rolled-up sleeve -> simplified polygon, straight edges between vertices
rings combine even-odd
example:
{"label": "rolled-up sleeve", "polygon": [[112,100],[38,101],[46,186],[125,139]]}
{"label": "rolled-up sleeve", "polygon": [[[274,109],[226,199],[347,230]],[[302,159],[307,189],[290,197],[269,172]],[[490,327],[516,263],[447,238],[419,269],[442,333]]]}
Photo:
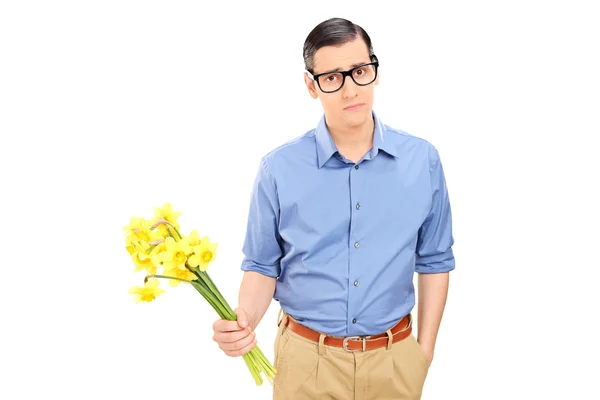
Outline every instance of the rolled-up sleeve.
{"label": "rolled-up sleeve", "polygon": [[437,149],[431,145],[429,151],[430,175],[432,194],[432,202],[430,211],[419,230],[417,242],[415,272],[420,273],[436,273],[447,272],[455,269],[455,260],[452,248],[454,241],[452,230],[452,216],[449,196],[442,164]]}
{"label": "rolled-up sleeve", "polygon": [[252,190],[245,237],[243,247],[244,258],[241,267],[242,271],[254,271],[272,277],[278,277],[281,271],[280,262],[282,254],[281,238],[278,231],[279,219],[279,204],[276,185],[270,172],[267,158],[263,157],[260,162],[259,170],[256,175]]}

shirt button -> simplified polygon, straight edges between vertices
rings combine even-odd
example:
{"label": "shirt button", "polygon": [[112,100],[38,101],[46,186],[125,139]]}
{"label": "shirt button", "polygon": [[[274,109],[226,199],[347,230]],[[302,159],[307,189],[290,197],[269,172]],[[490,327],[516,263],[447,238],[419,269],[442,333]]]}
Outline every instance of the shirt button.
{"label": "shirt button", "polygon": [[358,286],[359,284],[358,280],[357,282],[356,280],[354,283],[354,286]]}
{"label": "shirt button", "polygon": [[360,207],[360,203],[357,203],[356,205],[356,209],[359,210],[361,206]]}
{"label": "shirt button", "polygon": [[359,169],[359,165],[357,165],[359,164],[355,165],[354,169],[355,167],[355,170],[357,170]]}
{"label": "shirt button", "polygon": [[354,247],[357,248],[359,247],[359,243],[357,242],[355,242]]}
{"label": "shirt button", "polygon": [[356,324],[356,320],[355,317],[352,321],[353,324]]}

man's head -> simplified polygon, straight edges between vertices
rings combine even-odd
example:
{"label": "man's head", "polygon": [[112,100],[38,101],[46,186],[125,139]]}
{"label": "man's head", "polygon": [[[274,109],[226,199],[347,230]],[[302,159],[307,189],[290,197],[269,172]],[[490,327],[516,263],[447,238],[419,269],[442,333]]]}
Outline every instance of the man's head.
{"label": "man's head", "polygon": [[[374,55],[370,38],[364,29],[348,20],[339,18],[332,18],[321,23],[312,30],[306,39],[304,46],[304,59],[306,72],[304,79],[310,95],[314,98],[320,98],[329,124],[333,124],[341,128],[351,128],[360,126],[366,123],[371,116],[374,99],[374,87],[379,81],[377,60]],[[358,104],[362,106],[353,109],[348,107]],[[340,74],[352,70],[351,74]]]}

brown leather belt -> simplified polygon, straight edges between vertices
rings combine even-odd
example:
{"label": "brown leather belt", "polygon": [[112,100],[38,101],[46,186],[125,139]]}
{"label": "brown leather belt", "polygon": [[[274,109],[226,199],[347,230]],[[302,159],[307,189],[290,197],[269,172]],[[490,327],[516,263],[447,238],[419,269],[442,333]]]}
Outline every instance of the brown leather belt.
{"label": "brown leather belt", "polygon": [[[361,336],[335,337],[326,335],[324,339],[324,345],[342,348],[347,351],[351,352],[358,351],[366,351],[387,346],[389,341],[387,332],[371,336]],[[305,326],[300,324],[288,315],[283,318],[286,319],[285,327],[295,333],[305,338],[313,341],[319,343],[321,333]],[[395,326],[391,328],[392,344],[407,338],[412,333],[412,314],[403,317]]]}

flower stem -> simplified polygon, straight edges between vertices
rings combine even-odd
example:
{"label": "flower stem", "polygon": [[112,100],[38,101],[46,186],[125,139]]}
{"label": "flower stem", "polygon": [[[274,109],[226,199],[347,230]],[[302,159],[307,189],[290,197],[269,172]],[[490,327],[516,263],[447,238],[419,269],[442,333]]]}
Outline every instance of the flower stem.
{"label": "flower stem", "polygon": [[262,384],[262,380],[260,376],[260,372],[258,371],[257,370],[255,363],[250,354],[251,353],[248,353],[244,354],[243,358],[249,370],[255,381],[256,385],[260,385]]}
{"label": "flower stem", "polygon": [[201,274],[196,271],[197,270],[186,265],[186,268],[191,272],[199,278],[195,281],[204,291],[211,294],[212,303],[211,304],[223,319],[231,320],[231,315],[235,315],[233,312],[227,304],[223,304],[220,298],[216,294],[213,288],[210,287]]}
{"label": "flower stem", "polygon": [[225,310],[221,306],[218,301],[210,291],[209,291],[200,284],[193,280],[192,284],[197,291],[207,300],[212,307],[222,319],[227,319],[227,314]]}
{"label": "flower stem", "polygon": [[151,245],[146,251],[147,254],[149,255],[152,251],[157,245],[155,244],[153,245]]}
{"label": "flower stem", "polygon": [[201,271],[199,274],[207,284],[211,290],[212,291],[214,292],[217,297],[226,308],[229,312],[230,310],[232,320],[237,320],[237,317],[231,307],[220,292],[206,271]]}
{"label": "flower stem", "polygon": [[180,233],[174,225],[172,225],[172,226],[179,238],[180,239],[182,239],[182,235]]}
{"label": "flower stem", "polygon": [[236,320],[236,316],[233,310],[227,302],[223,297],[214,284],[207,278],[208,274],[202,271],[198,272],[199,271],[194,270],[195,275],[198,276],[199,280],[205,285],[209,291],[215,295],[223,309],[226,311],[226,315],[228,320]]}
{"label": "flower stem", "polygon": [[183,281],[181,282],[193,283],[193,281],[191,281],[175,277],[169,276],[160,275],[154,274],[156,275],[150,275],[145,277],[144,282],[145,283],[148,279],[153,278],[159,278],[176,280]]}
{"label": "flower stem", "polygon": [[221,318],[225,318],[229,315],[224,308],[220,306],[218,299],[214,295],[208,288],[197,281],[192,281],[170,276],[160,275],[148,275],[144,280],[145,283],[149,278],[159,278],[176,280],[192,284],[198,291],[209,303],[215,310]]}
{"label": "flower stem", "polygon": [[[221,318],[236,321],[237,317],[206,271],[199,271],[186,265],[186,268],[195,275],[198,279],[192,281],[176,277],[161,275],[150,275],[145,277],[144,282],[151,278],[156,278],[171,279],[189,283],[203,296]],[[273,385],[273,381],[276,371],[257,345],[249,352],[244,354],[243,358],[257,386],[262,385],[263,380],[260,372],[264,373],[269,382]]]}
{"label": "flower stem", "polygon": [[177,241],[171,231],[167,225],[167,230],[171,238],[172,238],[176,241]]}

